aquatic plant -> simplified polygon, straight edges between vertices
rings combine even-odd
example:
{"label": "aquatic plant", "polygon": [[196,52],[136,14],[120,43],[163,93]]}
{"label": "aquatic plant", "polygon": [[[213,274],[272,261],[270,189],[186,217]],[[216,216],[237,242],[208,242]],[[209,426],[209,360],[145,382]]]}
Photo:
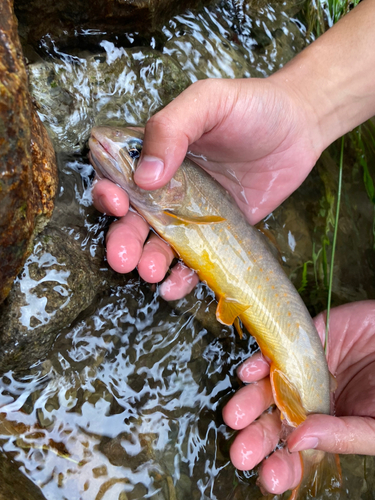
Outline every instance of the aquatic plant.
{"label": "aquatic plant", "polygon": [[360,2],[360,0],[308,0],[304,10],[304,14],[307,21],[308,33],[311,33],[314,37],[318,37],[334,24],[342,17],[346,14]]}
{"label": "aquatic plant", "polygon": [[325,337],[324,348],[327,355],[328,348],[329,320],[330,313],[332,292],[333,273],[334,263],[335,250],[336,246],[339,217],[342,186],[343,159],[344,155],[344,135],[341,140],[341,148],[339,169],[338,186],[336,205],[336,211],[334,225],[334,231],[333,236],[331,257],[329,279],[327,305]]}
{"label": "aquatic plant", "polygon": [[[358,165],[362,168],[364,185],[368,196],[374,207],[373,240],[375,249],[375,185],[369,167],[368,159],[375,156],[375,124],[370,121],[341,138],[341,151],[338,164],[338,180],[337,195],[331,188],[329,179],[325,177],[325,173],[320,173],[325,187],[325,196],[321,199],[319,216],[325,218],[325,227],[319,241],[313,241],[312,258],[303,264],[301,282],[298,292],[302,293],[310,289],[310,294],[320,295],[322,291],[327,293],[327,310],[326,345],[329,326],[329,314],[332,296],[333,269],[338,227],[338,220],[342,185],[343,155],[344,139],[348,139],[349,146],[354,149]],[[302,12],[303,20],[307,28],[307,39],[313,40],[322,34],[351,10],[359,4],[360,0],[308,0]],[[312,293],[309,285],[309,277],[308,268],[309,264],[313,266],[315,286]],[[332,244],[331,254],[329,256],[329,248]]]}
{"label": "aquatic plant", "polygon": [[375,250],[375,185],[371,171],[371,167],[374,163],[375,157],[375,123],[371,120],[369,120],[353,130],[349,135],[355,154],[356,160],[362,171],[364,185],[367,195],[373,206],[374,212],[374,216],[372,229],[373,235],[373,247]]}

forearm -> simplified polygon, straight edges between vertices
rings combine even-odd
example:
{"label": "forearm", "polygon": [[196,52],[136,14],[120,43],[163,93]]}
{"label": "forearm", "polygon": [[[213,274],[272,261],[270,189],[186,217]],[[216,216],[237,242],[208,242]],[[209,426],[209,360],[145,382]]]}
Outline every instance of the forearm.
{"label": "forearm", "polygon": [[375,114],[375,0],[365,0],[354,9],[283,68],[269,78],[289,88],[298,95],[311,118],[316,135],[314,139],[314,146],[321,151],[336,139],[363,122]]}

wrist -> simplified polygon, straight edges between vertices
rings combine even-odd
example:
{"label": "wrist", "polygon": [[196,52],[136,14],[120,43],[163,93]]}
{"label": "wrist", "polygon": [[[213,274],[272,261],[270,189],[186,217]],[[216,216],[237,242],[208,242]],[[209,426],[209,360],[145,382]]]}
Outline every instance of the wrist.
{"label": "wrist", "polygon": [[305,131],[308,135],[311,142],[312,148],[315,152],[317,157],[335,140],[345,133],[343,126],[339,116],[339,106],[337,94],[334,83],[322,76],[318,76],[315,61],[315,54],[312,54],[305,50],[283,68],[270,77],[274,83],[280,86],[290,95],[298,110],[298,114],[304,117],[301,125],[306,127]]}
{"label": "wrist", "polygon": [[375,21],[375,1],[365,0],[354,9],[283,68],[271,76],[295,95],[306,115],[307,121],[311,130],[314,147],[323,150],[336,139],[368,119],[375,114],[375,50],[375,32],[373,28]]}

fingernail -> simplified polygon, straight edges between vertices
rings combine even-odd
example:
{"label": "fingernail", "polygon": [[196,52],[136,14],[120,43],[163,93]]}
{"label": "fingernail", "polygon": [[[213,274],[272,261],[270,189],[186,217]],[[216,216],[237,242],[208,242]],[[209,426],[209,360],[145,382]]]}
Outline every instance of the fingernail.
{"label": "fingernail", "polygon": [[138,184],[145,184],[152,183],[160,179],[164,171],[164,162],[160,159],[156,157],[146,155],[142,157],[141,161],[138,166],[134,176],[135,182]]}
{"label": "fingernail", "polygon": [[288,445],[289,451],[294,452],[317,448],[319,442],[318,438],[314,437],[305,437],[294,445],[295,446],[289,447]]}

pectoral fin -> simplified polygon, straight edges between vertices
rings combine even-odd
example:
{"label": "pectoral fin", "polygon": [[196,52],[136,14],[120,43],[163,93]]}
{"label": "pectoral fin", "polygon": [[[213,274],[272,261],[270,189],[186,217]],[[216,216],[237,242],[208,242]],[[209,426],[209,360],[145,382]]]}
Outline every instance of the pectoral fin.
{"label": "pectoral fin", "polygon": [[337,380],[335,376],[330,372],[329,373],[329,378],[330,392],[335,392],[338,386]]}
{"label": "pectoral fin", "polygon": [[301,398],[297,389],[289,380],[286,375],[272,365],[270,369],[270,376],[273,393],[276,404],[290,425],[296,427],[302,423],[306,419],[307,415],[302,403]]}
{"label": "pectoral fin", "polygon": [[249,305],[242,304],[236,300],[225,297],[221,297],[219,301],[218,306],[216,312],[216,317],[219,322],[226,325],[231,325],[235,322],[236,318],[249,308]]}
{"label": "pectoral fin", "polygon": [[262,221],[255,225],[255,226],[262,234],[264,238],[264,240],[274,257],[278,260],[280,264],[283,264],[282,259],[281,253],[275,237],[271,231],[268,228],[264,222],[265,221]]}
{"label": "pectoral fin", "polygon": [[212,215],[204,216],[188,216],[177,214],[167,210],[164,210],[163,213],[177,220],[181,224],[202,224],[219,223],[225,221],[225,219],[219,216]]}

